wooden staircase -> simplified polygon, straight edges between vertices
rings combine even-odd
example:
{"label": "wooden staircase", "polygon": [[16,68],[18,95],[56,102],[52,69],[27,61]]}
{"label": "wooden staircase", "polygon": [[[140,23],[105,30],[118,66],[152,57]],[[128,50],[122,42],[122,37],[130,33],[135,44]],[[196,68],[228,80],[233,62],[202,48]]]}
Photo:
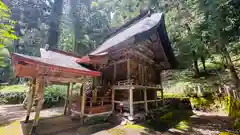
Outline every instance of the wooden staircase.
{"label": "wooden staircase", "polygon": [[[88,114],[95,114],[100,113],[107,112],[111,111],[112,107],[111,102],[111,94],[112,90],[110,88],[106,88],[102,87],[98,92],[97,96],[97,100],[94,102],[92,97],[89,97],[89,95],[93,95],[89,93],[89,90],[86,99],[85,103],[86,101],[85,113]],[[77,98],[74,102],[73,100],[72,111],[74,113],[78,113],[79,115],[81,102],[81,97],[77,97]]]}

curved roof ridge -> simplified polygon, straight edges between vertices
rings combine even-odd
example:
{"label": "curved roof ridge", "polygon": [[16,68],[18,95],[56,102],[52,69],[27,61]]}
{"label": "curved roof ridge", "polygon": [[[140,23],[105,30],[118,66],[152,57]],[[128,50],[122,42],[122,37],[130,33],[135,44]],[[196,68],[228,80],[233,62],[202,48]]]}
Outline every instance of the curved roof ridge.
{"label": "curved roof ridge", "polygon": [[155,14],[150,14],[150,16],[143,18],[142,18],[133,24],[130,25],[130,24],[124,29],[118,33],[104,41],[95,51],[91,52],[90,55],[95,55],[99,53],[101,53],[117,45],[118,45],[123,42],[132,38],[135,38],[135,36],[141,33],[148,31],[157,25],[159,25],[160,21],[161,21],[162,13],[153,13]]}

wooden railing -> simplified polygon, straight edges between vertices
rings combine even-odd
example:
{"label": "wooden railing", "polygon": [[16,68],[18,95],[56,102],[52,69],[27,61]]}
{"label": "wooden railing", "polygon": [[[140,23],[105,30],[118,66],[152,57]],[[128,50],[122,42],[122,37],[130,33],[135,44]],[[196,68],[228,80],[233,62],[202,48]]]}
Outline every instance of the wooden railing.
{"label": "wooden railing", "polygon": [[96,101],[95,102],[93,97],[87,97],[86,104],[89,103],[89,107],[92,107],[94,103],[95,104],[103,106],[105,103],[111,103],[111,97],[96,97]]}
{"label": "wooden railing", "polygon": [[127,80],[117,81],[116,85],[133,85],[134,81],[132,78],[131,80]]}

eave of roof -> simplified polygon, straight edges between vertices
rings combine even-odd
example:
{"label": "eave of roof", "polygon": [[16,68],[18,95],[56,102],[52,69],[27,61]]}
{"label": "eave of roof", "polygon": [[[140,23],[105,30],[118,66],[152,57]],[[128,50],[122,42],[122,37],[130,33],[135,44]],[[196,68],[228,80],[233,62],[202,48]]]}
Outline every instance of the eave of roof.
{"label": "eave of roof", "polygon": [[[134,24],[133,24],[128,28],[127,28],[114,36],[108,39],[94,51],[89,55],[96,55],[100,53],[104,52],[111,48],[116,46],[127,40],[132,39],[135,39],[135,35],[136,37],[137,35],[145,32],[148,31],[154,27],[159,24],[161,19],[162,13],[155,13],[148,16],[139,21]],[[133,40],[134,43],[135,40]]]}
{"label": "eave of roof", "polygon": [[78,67],[72,66],[72,67],[67,65],[65,66],[64,67],[61,62],[61,64],[57,63],[57,61],[52,59],[49,59],[38,57],[24,55],[22,54],[12,53],[12,56],[13,62],[20,61],[25,61],[30,62],[36,64],[38,64],[49,67],[50,68],[54,68],[59,70],[59,69],[63,72],[70,73],[74,73],[80,76],[99,76],[102,74],[99,72],[90,70],[80,65],[76,66]]}

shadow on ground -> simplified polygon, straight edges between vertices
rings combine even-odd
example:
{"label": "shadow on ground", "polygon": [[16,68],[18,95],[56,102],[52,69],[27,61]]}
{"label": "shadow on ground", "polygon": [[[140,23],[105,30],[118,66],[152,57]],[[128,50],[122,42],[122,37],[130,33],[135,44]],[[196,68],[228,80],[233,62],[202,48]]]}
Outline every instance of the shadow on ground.
{"label": "shadow on ground", "polygon": [[[161,116],[153,120],[151,120],[146,123],[142,124],[145,128],[143,132],[141,132],[141,135],[153,135],[157,134],[166,135],[217,135],[222,132],[226,132],[233,133],[237,135],[240,134],[240,131],[234,130],[232,127],[233,123],[233,119],[228,117],[222,116],[216,116],[210,115],[212,116],[200,115],[193,115],[193,113],[184,111],[174,111],[167,114],[170,115],[165,117],[167,118],[165,118]],[[170,114],[172,114],[172,118],[171,116]]]}
{"label": "shadow on ground", "polygon": [[[109,129],[115,127],[116,125],[108,123],[102,122],[97,123],[99,124],[92,124],[92,125],[85,123],[86,124],[82,124],[80,120],[73,120],[68,116],[55,116],[57,117],[46,118],[42,118],[39,122],[36,129],[37,135],[88,135],[99,132],[100,131]],[[27,123],[24,123],[24,121],[21,121],[21,126],[23,133],[23,135],[28,135],[32,127],[32,123],[33,121],[32,120]]]}
{"label": "shadow on ground", "polygon": [[2,126],[6,126],[11,123],[18,119],[26,114],[26,112],[22,107],[21,109],[20,105],[2,105],[0,109],[0,127]]}

